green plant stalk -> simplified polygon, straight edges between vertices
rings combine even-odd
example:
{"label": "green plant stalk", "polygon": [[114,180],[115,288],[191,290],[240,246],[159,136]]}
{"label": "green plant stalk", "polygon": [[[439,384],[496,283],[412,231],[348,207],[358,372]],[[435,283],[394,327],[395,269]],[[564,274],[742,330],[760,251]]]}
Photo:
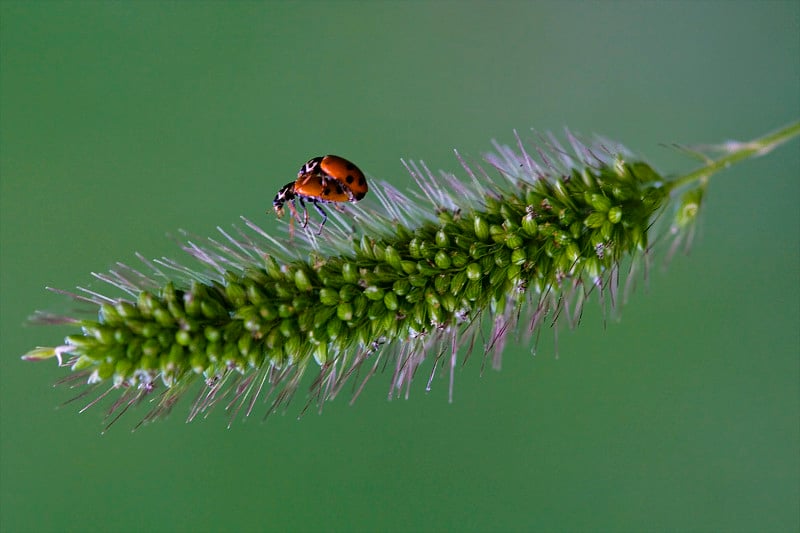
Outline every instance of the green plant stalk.
{"label": "green plant stalk", "polygon": [[741,161],[757,156],[765,155],[782,144],[790,140],[800,134],[800,120],[757,139],[746,142],[729,142],[715,148],[719,151],[728,153],[716,159],[709,159],[707,164],[695,170],[677,178],[666,184],[667,190],[674,190],[694,182],[707,179],[712,175]]}
{"label": "green plant stalk", "polygon": [[552,136],[543,139],[534,157],[518,142],[517,150],[499,145],[479,163],[468,164],[458,156],[467,178],[444,173],[436,177],[422,164],[406,164],[420,189],[408,197],[385,183],[371,187],[382,205],[360,205],[348,215],[334,214],[322,238],[309,231],[277,238],[247,220],[247,229],[199,244],[188,240],[182,247],[200,264],[197,269],[166,259],[145,262],[148,274],[126,266],[95,276],[120,290],[123,296],[108,296],[84,289],[67,294],[93,308],[98,318],[89,320],[39,313],[38,322],[72,325],[80,329],[59,346],[35,348],[22,357],[27,360],[57,359],[74,372],[63,381],[85,387],[78,399],[100,390],[83,410],[115,392],[119,394],[107,409],[112,423],[129,408],[149,397],[157,401],[142,423],[168,412],[200,376],[205,383],[190,409],[189,420],[222,402],[234,417],[242,408],[249,415],[259,397],[272,399],[267,414],[288,403],[310,365],[319,369],[307,402],[321,405],[334,398],[349,380],[359,374],[354,399],[371,376],[385,367],[392,371],[389,396],[406,395],[423,362],[432,361],[426,384],[429,389],[440,367],[448,367],[451,400],[458,353],[466,360],[476,346],[497,368],[509,333],[534,334],[544,323],[577,325],[589,295],[596,292],[603,308],[618,306],[623,264],[627,265],[628,286],[652,253],[651,245],[666,228],[675,248],[690,235],[702,203],[708,177],[735,162],[767,152],[800,132],[800,123],[755,141],[725,145],[727,154],[684,176],[669,181],[623,149],[610,152],[605,141],[587,147],[567,132],[572,154]]}

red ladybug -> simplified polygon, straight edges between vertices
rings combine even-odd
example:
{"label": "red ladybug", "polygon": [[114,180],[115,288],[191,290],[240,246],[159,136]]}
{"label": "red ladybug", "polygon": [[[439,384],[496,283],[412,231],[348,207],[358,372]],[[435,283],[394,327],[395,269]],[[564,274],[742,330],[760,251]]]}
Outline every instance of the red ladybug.
{"label": "red ladybug", "polygon": [[299,201],[304,213],[302,227],[306,228],[308,221],[308,214],[305,202],[311,203],[323,217],[318,233],[319,235],[327,219],[327,214],[319,204],[333,202],[355,202],[361,200],[368,191],[367,181],[362,171],[353,163],[341,157],[333,155],[312,158],[300,168],[297,179],[293,182],[288,183],[279,190],[273,201],[275,211],[279,217],[283,215],[283,206],[287,201],[294,217],[298,217],[294,201]]}

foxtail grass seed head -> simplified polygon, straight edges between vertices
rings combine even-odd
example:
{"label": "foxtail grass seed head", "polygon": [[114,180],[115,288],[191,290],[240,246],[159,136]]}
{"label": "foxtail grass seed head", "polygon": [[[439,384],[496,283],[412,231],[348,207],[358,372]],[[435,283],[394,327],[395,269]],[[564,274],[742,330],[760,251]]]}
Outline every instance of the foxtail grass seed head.
{"label": "foxtail grass seed head", "polygon": [[574,326],[580,321],[584,304],[593,292],[604,309],[619,305],[620,276],[635,277],[661,235],[672,236],[674,249],[690,233],[702,203],[703,191],[695,186],[679,196],[657,171],[616,144],[602,140],[586,145],[567,132],[567,148],[550,134],[526,150],[518,136],[516,148],[498,144],[478,162],[456,155],[460,173],[432,173],[423,162],[403,162],[418,187],[406,194],[388,183],[372,180],[371,197],[340,211],[332,210],[322,235],[310,229],[277,236],[243,217],[243,227],[219,228],[217,237],[198,240],[186,234],[182,247],[193,260],[185,263],[163,258],[150,261],[139,255],[140,267],[122,266],[93,276],[108,285],[109,295],[79,287],[75,293],[58,290],[94,310],[96,318],[88,319],[40,313],[33,320],[49,324],[69,324],[77,329],[58,346],[33,348],[22,359],[39,360],[53,358],[73,372],[61,381],[82,388],[83,411],[106,397],[109,426],[131,407],[147,399],[152,408],[139,424],[165,415],[199,378],[203,383],[189,410],[189,421],[220,403],[233,417],[253,412],[259,399],[267,401],[266,414],[281,409],[292,398],[307,370],[317,371],[306,401],[320,408],[354,379],[354,400],[374,373],[390,373],[389,398],[409,395],[414,377],[433,388],[437,373],[447,373],[450,400],[459,353],[465,362],[475,349],[497,369],[509,336],[528,338],[544,324]]}

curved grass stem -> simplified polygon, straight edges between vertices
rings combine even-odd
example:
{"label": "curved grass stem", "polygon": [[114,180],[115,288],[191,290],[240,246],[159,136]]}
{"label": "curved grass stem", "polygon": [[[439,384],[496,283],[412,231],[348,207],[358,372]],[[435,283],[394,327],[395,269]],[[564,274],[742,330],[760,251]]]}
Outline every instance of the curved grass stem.
{"label": "curved grass stem", "polygon": [[796,121],[776,131],[756,139],[745,142],[730,141],[713,148],[726,154],[716,159],[711,159],[703,166],[664,185],[666,190],[670,192],[697,181],[704,181],[714,174],[734,164],[752,157],[765,155],[777,147],[800,134],[800,121]]}

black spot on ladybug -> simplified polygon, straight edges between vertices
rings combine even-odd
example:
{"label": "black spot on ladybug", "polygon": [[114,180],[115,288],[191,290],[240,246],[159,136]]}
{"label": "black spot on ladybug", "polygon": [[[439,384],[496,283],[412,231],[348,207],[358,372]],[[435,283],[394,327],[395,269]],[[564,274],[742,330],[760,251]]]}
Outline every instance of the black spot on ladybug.
{"label": "black spot on ladybug", "polygon": [[356,168],[355,165],[349,162],[346,163],[346,167],[348,170],[352,170]]}
{"label": "black spot on ladybug", "polygon": [[359,186],[363,186],[362,187],[366,184],[366,181],[364,177],[362,175],[360,178],[359,176],[358,182]]}
{"label": "black spot on ladybug", "polygon": [[322,194],[323,196],[327,196],[330,195],[330,188],[327,188],[327,187],[323,189]]}
{"label": "black spot on ladybug", "polygon": [[335,187],[336,191],[338,194],[342,194],[343,192],[343,190],[341,186],[338,182],[335,182]]}
{"label": "black spot on ladybug", "polygon": [[354,178],[352,175],[348,174],[345,179],[345,180],[348,184],[352,184],[353,180],[354,182]]}

